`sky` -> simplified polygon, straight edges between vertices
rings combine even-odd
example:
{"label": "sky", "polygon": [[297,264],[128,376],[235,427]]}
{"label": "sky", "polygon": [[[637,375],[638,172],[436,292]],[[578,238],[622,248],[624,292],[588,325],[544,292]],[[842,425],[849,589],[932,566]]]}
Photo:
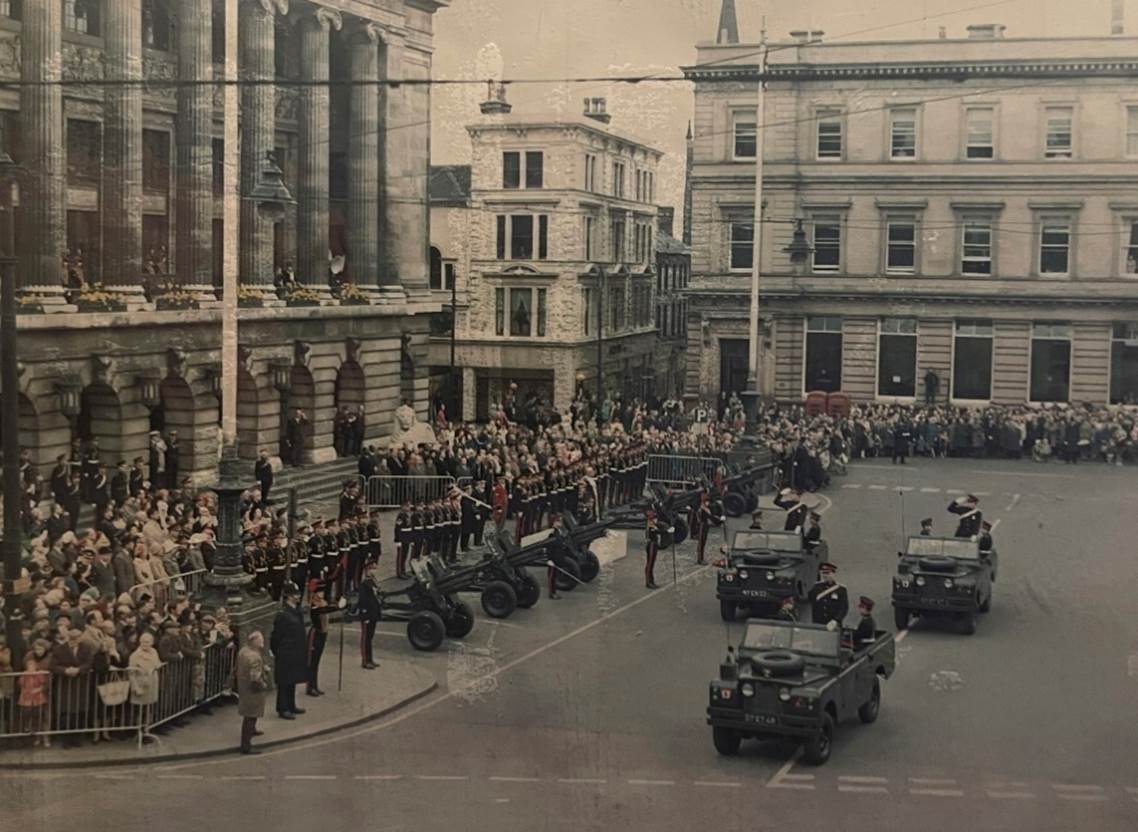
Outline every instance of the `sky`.
{"label": "sky", "polygon": [[[650,73],[679,74],[679,67],[695,62],[695,43],[714,39],[722,0],[451,0],[451,5],[435,15],[435,78],[557,78]],[[937,36],[942,25],[950,38],[963,36],[970,23],[1001,23],[1007,26],[1006,37],[1109,35],[1111,0],[761,0],[736,0],[741,42],[758,42],[764,15],[770,40],[782,40],[793,29],[822,29],[826,40],[889,40]],[[687,82],[665,84],[547,84],[510,86],[507,96],[515,112],[542,116],[580,112],[582,97],[607,96],[612,128],[652,145],[667,153],[657,180],[661,204],[674,206],[681,217],[686,131],[692,112],[692,89]],[[471,150],[465,126],[481,119],[477,104],[486,97],[484,84],[454,87],[436,86],[432,92],[432,164],[468,164]],[[1127,35],[1138,35],[1138,0],[1126,0]],[[876,31],[842,37],[869,27]]]}

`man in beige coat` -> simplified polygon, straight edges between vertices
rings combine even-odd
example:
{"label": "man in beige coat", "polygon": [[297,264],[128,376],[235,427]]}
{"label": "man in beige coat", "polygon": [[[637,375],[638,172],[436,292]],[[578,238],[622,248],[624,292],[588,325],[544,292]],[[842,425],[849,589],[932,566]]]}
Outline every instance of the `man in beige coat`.
{"label": "man in beige coat", "polygon": [[252,738],[260,733],[256,728],[257,720],[264,716],[265,705],[268,687],[268,672],[264,656],[264,635],[258,631],[253,631],[247,636],[245,645],[238,653],[235,670],[237,691],[239,699],[238,712],[242,717],[240,754],[260,754],[252,746]]}

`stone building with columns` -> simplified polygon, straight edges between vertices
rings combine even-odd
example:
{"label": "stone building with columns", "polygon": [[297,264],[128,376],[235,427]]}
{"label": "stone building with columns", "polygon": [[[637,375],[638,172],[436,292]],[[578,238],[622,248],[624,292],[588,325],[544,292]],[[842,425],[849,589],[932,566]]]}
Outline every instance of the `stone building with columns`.
{"label": "stone building with columns", "polygon": [[[442,285],[453,274],[457,300],[456,367],[461,368],[463,418],[485,419],[512,383],[517,383],[519,401],[532,392],[566,413],[579,383],[594,392],[598,370],[603,372],[606,390],[642,397],[654,393],[658,341],[655,325],[656,176],[662,153],[611,128],[604,99],[588,99],[582,116],[547,118],[512,112],[500,88],[482,106],[485,119],[468,127],[472,148],[468,193],[455,192],[456,177],[438,170],[436,198],[432,202],[432,236],[443,271]],[[429,363],[441,372],[449,367],[450,335],[432,338]]]}
{"label": "stone building with columns", "polygon": [[[216,468],[220,374],[220,292],[223,270],[236,270],[240,280],[238,422],[241,455],[251,459],[262,445],[277,453],[283,410],[301,406],[311,422],[303,456],[311,462],[332,458],[332,418],[338,405],[363,408],[368,439],[386,436],[401,400],[427,414],[427,323],[438,307],[428,289],[430,89],[433,14],[448,3],[436,0],[25,0],[0,6],[0,110],[4,147],[21,167],[3,226],[5,254],[15,256],[19,297],[20,440],[44,469],[76,439],[97,440],[105,463],[145,455],[151,427],[180,431],[181,471],[205,481]],[[274,277],[283,267],[292,270],[298,289],[287,299],[274,290]],[[334,299],[329,280],[333,267],[355,290]],[[238,85],[238,119],[225,119],[225,90]],[[225,228],[225,199],[237,200],[237,228]]]}
{"label": "stone building with columns", "polygon": [[[800,32],[768,44],[764,127],[755,126],[761,43],[740,41],[732,3],[725,2],[717,42],[698,44],[696,63],[683,71],[695,84],[692,196],[693,277],[689,288],[687,394],[708,398],[745,389],[757,147],[763,148],[759,377],[764,396],[797,403],[812,391],[843,391],[856,401],[906,402],[924,397],[923,380],[930,369],[939,379],[939,402],[1115,404],[1138,401],[1138,99],[1134,92],[1138,38],[1104,37],[1023,38],[1006,36],[1004,26],[980,24],[935,40],[880,42],[827,41],[822,32]],[[800,260],[787,252],[799,220],[806,248]]]}

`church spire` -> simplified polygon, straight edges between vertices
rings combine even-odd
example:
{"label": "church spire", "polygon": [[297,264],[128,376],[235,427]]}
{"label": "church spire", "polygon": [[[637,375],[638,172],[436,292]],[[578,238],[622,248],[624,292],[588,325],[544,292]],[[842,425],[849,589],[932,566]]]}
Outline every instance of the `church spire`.
{"label": "church spire", "polygon": [[739,44],[739,33],[734,0],[723,0],[716,37],[716,44]]}

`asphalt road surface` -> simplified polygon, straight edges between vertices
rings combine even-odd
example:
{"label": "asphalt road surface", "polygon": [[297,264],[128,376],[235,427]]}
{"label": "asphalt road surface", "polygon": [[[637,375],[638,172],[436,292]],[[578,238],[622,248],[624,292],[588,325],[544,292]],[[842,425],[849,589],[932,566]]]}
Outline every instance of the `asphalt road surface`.
{"label": "asphalt road surface", "polygon": [[[971,637],[918,625],[898,639],[898,670],[884,686],[882,713],[876,725],[841,724],[832,759],[821,769],[802,766],[792,745],[746,743],[738,758],[717,757],[705,719],[707,684],[740,624],[727,632],[714,597],[714,569],[695,567],[690,543],[677,548],[674,586],[670,551],[660,554],[657,592],[644,591],[639,535],[632,534],[629,556],[604,570],[597,582],[496,624],[481,616],[471,636],[433,655],[415,657],[434,669],[442,683],[439,693],[370,727],[245,758],[235,757],[125,770],[12,774],[0,780],[4,828],[147,829],[180,832],[237,827],[254,830],[477,830],[694,829],[1132,830],[1138,827],[1138,755],[1134,717],[1138,698],[1138,480],[1132,469],[963,460],[919,460],[898,468],[883,460],[858,464],[825,493],[824,533],[849,593],[878,598],[878,627],[891,629],[890,580],[900,542],[927,515],[945,535],[955,528],[944,506],[965,490],[978,494],[986,518],[993,521],[1001,565],[992,608]],[[387,655],[412,653],[398,625],[383,624],[380,647]]]}

